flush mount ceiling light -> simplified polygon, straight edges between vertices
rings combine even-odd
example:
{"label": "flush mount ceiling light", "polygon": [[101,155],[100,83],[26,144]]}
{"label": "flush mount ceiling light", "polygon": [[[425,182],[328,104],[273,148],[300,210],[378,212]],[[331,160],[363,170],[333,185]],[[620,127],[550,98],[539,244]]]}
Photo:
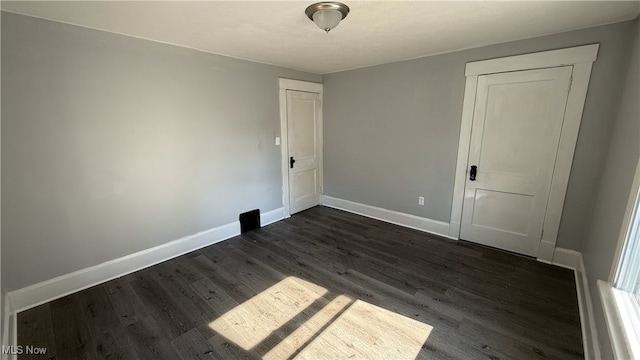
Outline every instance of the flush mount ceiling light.
{"label": "flush mount ceiling light", "polygon": [[319,28],[328,32],[339,24],[341,20],[345,18],[350,11],[349,7],[344,4],[336,2],[320,2],[311,5],[305,9],[305,13]]}

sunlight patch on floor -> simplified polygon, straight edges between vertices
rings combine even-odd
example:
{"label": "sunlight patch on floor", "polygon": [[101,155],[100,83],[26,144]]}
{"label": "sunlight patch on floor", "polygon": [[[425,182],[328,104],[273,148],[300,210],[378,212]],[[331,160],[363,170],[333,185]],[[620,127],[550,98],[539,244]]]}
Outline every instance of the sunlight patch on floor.
{"label": "sunlight patch on floor", "polygon": [[299,359],[341,358],[356,359],[415,359],[423,345],[426,341],[433,327],[428,325],[360,300],[357,300],[328,327],[294,358]]}
{"label": "sunlight patch on floor", "polygon": [[328,291],[324,288],[295,277],[286,278],[226,313],[222,316],[209,324],[210,328],[246,350],[252,349],[276,330],[300,313]]}
{"label": "sunlight patch on floor", "polygon": [[353,299],[341,294],[333,300],[297,329],[276,346],[263,356],[263,359],[268,360],[288,359],[298,351],[303,346],[315,336],[322,328],[328,324],[345,308],[352,303]]}
{"label": "sunlight patch on floor", "polygon": [[231,310],[209,324],[210,328],[246,350],[252,350],[273,333],[317,301],[323,308],[312,314],[305,314],[306,322],[293,331],[264,355],[264,360],[287,359],[316,359],[325,358],[374,359],[415,359],[434,327],[360,300],[355,300],[345,295],[339,295],[330,302],[322,296],[328,293],[327,289],[295,277],[288,277]]}

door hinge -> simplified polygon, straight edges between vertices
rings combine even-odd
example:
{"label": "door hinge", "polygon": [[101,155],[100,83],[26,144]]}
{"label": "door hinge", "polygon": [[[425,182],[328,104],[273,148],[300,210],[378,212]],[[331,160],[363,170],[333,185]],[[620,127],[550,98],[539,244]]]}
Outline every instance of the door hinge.
{"label": "door hinge", "polygon": [[543,240],[544,233],[544,229],[542,229],[541,234],[540,240]]}
{"label": "door hinge", "polygon": [[572,74],[570,77],[570,78],[568,90],[569,93],[572,87],[573,77],[573,76]]}

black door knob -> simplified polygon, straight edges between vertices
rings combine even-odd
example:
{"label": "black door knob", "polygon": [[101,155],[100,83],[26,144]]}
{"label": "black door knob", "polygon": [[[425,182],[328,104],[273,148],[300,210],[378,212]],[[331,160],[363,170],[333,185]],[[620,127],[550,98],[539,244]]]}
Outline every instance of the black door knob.
{"label": "black door knob", "polygon": [[296,161],[291,155],[290,160],[290,168],[293,168],[293,166]]}
{"label": "black door knob", "polygon": [[477,167],[476,165],[472,165],[470,171],[470,181],[475,181],[476,179],[477,171]]}

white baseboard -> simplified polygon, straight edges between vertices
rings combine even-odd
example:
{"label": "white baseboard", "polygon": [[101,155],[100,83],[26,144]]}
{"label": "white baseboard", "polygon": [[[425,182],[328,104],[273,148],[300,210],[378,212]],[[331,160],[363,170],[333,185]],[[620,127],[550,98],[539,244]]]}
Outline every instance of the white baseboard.
{"label": "white baseboard", "polygon": [[555,248],[553,252],[552,263],[554,265],[566,268],[573,270],[577,270],[579,268],[579,264],[581,257],[581,253],[576,251],[562,248]]}
{"label": "white baseboard", "polygon": [[436,235],[456,240],[458,239],[449,236],[449,223],[434,220],[404,213],[359,203],[324,195],[322,195],[322,205],[346,211],[371,218],[414,229],[430,233]]}
{"label": "white baseboard", "polygon": [[[539,246],[537,259],[542,262],[549,263],[554,263],[554,254],[556,250],[556,244],[548,241],[541,241]],[[572,268],[575,269],[575,267]]]}
{"label": "white baseboard", "polygon": [[601,355],[594,315],[594,311],[588,282],[583,259],[582,254],[578,253],[577,265],[575,270],[576,286],[579,308],[582,333],[584,353],[585,359],[601,360]]}
{"label": "white baseboard", "polygon": [[[1,292],[2,300],[2,307],[0,310],[2,313],[1,317],[2,321],[2,333],[1,344],[3,350],[6,347],[11,345],[9,339],[10,319],[9,319],[11,311],[10,312],[8,300],[5,292],[3,291]],[[0,351],[0,359],[4,360],[5,356]]]}
{"label": "white baseboard", "polygon": [[[3,303],[2,310],[2,331],[2,349],[9,349],[7,348],[15,349],[17,345],[17,314],[8,296],[8,294],[2,291]],[[0,359],[5,360],[12,360],[16,359],[16,354],[5,354],[3,350],[0,354]]]}
{"label": "white baseboard", "polygon": [[[17,290],[9,292],[7,297],[12,303],[16,313],[90,287],[122,276],[199,249],[241,234],[239,221],[234,222],[182,238],[97,265],[83,269]],[[284,219],[284,208],[279,208],[261,214],[262,225],[266,225]]]}
{"label": "white baseboard", "polygon": [[285,218],[285,210],[283,207],[276,209],[263,213],[262,212],[260,216],[261,218],[261,226],[265,226],[276,222],[281,220]]}

